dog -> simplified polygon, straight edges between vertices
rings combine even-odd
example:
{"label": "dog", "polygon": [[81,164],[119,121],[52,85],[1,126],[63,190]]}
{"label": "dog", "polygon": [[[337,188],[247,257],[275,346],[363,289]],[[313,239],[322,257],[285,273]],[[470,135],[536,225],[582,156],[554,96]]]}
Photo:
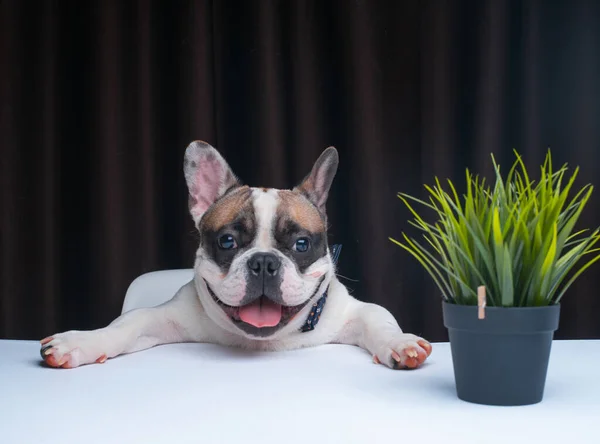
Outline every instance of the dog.
{"label": "dog", "polygon": [[[73,368],[92,363],[102,363],[116,356],[140,351],[157,345],[181,342],[211,343],[254,350],[271,351],[289,350],[331,343],[356,345],[369,352],[375,362],[396,369],[418,368],[432,352],[432,345],[422,338],[402,331],[392,314],[383,307],[354,299],[337,278],[327,237],[326,201],[339,164],[338,151],[333,147],[327,148],[316,161],[310,173],[295,188],[285,190],[251,187],[241,183],[219,152],[207,143],[195,140],[186,148],[183,169],[189,193],[189,211],[200,236],[194,267],[194,277],[167,302],[155,307],[135,309],[121,315],[106,327],[91,331],[66,331],[41,340],[41,356],[50,367]],[[310,314],[314,316],[316,310],[320,312],[310,329],[303,328]]]}

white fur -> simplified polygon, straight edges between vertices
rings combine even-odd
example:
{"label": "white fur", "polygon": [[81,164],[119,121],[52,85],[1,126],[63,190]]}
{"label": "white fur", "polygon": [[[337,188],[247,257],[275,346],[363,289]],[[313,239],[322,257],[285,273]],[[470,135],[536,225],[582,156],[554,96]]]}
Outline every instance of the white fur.
{"label": "white fur", "polygon": [[235,306],[239,305],[246,293],[245,265],[250,256],[248,252],[234,260],[227,275],[223,276],[218,266],[213,262],[206,258],[203,251],[200,248],[196,257],[195,269],[198,276],[204,279],[219,296],[222,301],[229,305]]}
{"label": "white fur", "polygon": [[261,189],[253,189],[253,203],[257,220],[257,234],[255,242],[255,246],[258,250],[267,251],[273,247],[274,241],[272,235],[273,222],[275,218],[275,213],[279,202],[279,198],[277,194],[278,190],[272,189],[265,191]]}
{"label": "white fur", "polygon": [[[157,307],[133,310],[122,315],[106,327],[92,331],[70,331],[54,335],[43,343],[47,362],[55,366],[75,367],[124,354],[139,351],[160,344],[180,342],[206,342],[257,350],[287,350],[330,343],[339,343],[356,345],[366,350],[387,366],[394,367],[396,362],[403,366],[418,356],[424,361],[428,345],[422,338],[403,333],[393,316],[383,307],[361,302],[350,296],[347,290],[338,280],[329,254],[315,262],[302,274],[298,273],[292,260],[274,248],[273,229],[279,199],[277,190],[252,189],[252,194],[258,230],[254,245],[234,260],[225,276],[200,247],[196,255],[194,279],[180,289],[171,300]],[[255,338],[238,329],[208,292],[206,282],[225,304],[236,306],[240,304],[245,292],[245,268],[250,255],[260,251],[268,251],[279,255],[282,263],[282,297],[285,304],[293,306],[305,302],[313,294],[315,301],[327,289],[329,295],[317,327],[311,332],[299,332],[315,302],[311,300],[288,324],[268,338]],[[207,202],[224,189],[227,168],[223,159],[208,145],[192,144],[187,153],[186,179],[197,202],[191,212],[196,224],[206,209]],[[197,181],[215,181],[206,191],[200,191]],[[197,171],[189,166],[203,160],[207,162]]]}
{"label": "white fur", "polygon": [[321,277],[329,273],[333,274],[333,266],[329,254],[323,258],[318,260],[306,270],[304,274],[300,275],[296,272],[296,268],[290,259],[284,256],[283,262],[284,266],[281,288],[284,301],[291,306],[299,305],[306,300],[306,296],[314,293],[316,285],[320,282]]}
{"label": "white fur", "polygon": [[423,341],[419,337],[403,333],[393,316],[381,306],[361,302],[350,296],[345,288],[334,275],[324,285],[329,285],[329,296],[318,325],[312,332],[299,332],[311,307],[307,307],[273,337],[259,340],[250,338],[228,327],[231,323],[216,304],[202,304],[212,298],[206,292],[206,287],[196,278],[181,288],[169,302],[154,308],[137,309],[124,314],[104,328],[93,331],[71,331],[54,335],[49,344],[55,349],[53,353],[57,362],[70,353],[69,368],[94,362],[103,355],[111,358],[122,354],[135,352],[160,344],[180,342],[207,342],[248,349],[269,351],[288,350],[330,343],[338,343],[356,345],[366,350],[388,367],[393,367],[392,351],[396,352],[401,358],[401,365],[409,356],[404,352],[408,349],[422,349],[416,341]]}

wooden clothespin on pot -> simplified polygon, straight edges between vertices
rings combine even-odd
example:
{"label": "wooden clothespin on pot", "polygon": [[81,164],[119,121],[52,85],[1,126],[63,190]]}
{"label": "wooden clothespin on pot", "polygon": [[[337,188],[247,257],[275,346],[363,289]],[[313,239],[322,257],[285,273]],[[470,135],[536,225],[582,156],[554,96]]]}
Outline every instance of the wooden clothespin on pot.
{"label": "wooden clothespin on pot", "polygon": [[478,304],[478,319],[485,319],[486,296],[486,287],[484,286],[479,286],[477,290]]}

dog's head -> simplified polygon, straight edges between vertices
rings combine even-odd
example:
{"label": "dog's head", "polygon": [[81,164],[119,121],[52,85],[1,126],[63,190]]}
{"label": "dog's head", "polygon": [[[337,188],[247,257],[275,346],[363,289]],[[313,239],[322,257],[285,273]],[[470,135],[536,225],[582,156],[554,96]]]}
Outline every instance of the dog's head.
{"label": "dog's head", "polygon": [[338,154],[334,147],[327,148],[315,163],[311,172],[298,186],[290,190],[250,187],[241,184],[221,155],[209,144],[196,141],[189,145],[185,153],[184,172],[189,191],[190,212],[200,235],[200,244],[196,255],[195,280],[204,307],[208,314],[218,325],[232,332],[258,339],[269,339],[288,328],[297,328],[304,321],[297,315],[315,301],[328,284],[334,271],[327,243],[327,221],[325,207],[329,190],[338,167]]}

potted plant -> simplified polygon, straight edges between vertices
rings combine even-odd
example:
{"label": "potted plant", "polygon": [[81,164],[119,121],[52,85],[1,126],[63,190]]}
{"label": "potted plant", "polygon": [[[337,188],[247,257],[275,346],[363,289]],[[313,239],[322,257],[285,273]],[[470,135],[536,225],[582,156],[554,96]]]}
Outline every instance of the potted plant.
{"label": "potted plant", "polygon": [[[403,241],[391,240],[414,256],[433,279],[443,296],[443,320],[448,330],[453,362],[457,395],[461,400],[490,405],[526,405],[542,401],[554,330],[558,328],[561,299],[570,286],[586,269],[600,258],[596,244],[600,238],[599,231],[575,230],[575,226],[594,188],[587,184],[572,196],[571,191],[579,168],[567,179],[567,165],[553,171],[551,154],[548,150],[538,182],[532,181],[519,154],[505,178],[501,177],[500,168],[492,155],[495,176],[493,187],[466,170],[466,193],[461,198],[450,180],[446,191],[436,177],[435,186],[426,186],[428,202],[402,193],[398,195],[415,218],[410,223],[423,232],[424,242],[403,234]],[[414,208],[411,202],[431,211],[436,220],[431,222]]]}

